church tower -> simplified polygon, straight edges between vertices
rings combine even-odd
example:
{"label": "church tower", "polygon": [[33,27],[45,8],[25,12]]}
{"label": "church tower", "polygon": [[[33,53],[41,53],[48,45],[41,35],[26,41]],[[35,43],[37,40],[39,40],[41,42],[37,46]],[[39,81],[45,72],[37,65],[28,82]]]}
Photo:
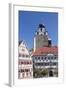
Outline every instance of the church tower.
{"label": "church tower", "polygon": [[45,26],[43,24],[39,24],[38,29],[39,30],[35,33],[34,42],[34,51],[39,48],[44,47],[52,46],[51,45],[51,40],[48,35],[48,31],[47,33]]}

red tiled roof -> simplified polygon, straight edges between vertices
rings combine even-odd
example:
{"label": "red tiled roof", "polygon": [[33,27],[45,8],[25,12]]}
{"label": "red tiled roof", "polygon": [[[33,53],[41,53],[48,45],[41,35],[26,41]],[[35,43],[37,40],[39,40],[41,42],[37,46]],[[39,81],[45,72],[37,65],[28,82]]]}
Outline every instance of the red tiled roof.
{"label": "red tiled roof", "polygon": [[33,51],[33,56],[38,55],[42,55],[53,54],[57,55],[58,53],[58,47],[57,46],[53,46],[51,47],[44,47],[37,49],[34,53]]}

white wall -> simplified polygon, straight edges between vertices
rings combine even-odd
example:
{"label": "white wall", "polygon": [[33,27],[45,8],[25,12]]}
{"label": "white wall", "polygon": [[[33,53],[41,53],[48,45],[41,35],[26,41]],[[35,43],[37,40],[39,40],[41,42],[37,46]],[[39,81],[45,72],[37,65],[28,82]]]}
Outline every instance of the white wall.
{"label": "white wall", "polygon": [[[9,90],[12,88],[8,87],[8,82],[7,84],[8,80],[8,55],[9,57],[8,48],[8,32],[9,34],[8,27],[9,26],[8,19],[8,3],[14,1],[12,2],[16,2],[17,1],[18,3],[21,2],[21,4],[29,4],[34,5],[32,4],[37,5],[39,5],[37,6],[42,5],[42,7],[45,3],[48,7],[48,5],[52,6],[50,5],[54,6],[58,6],[56,7],[60,6],[64,6],[64,15],[65,15],[64,19],[64,23],[66,24],[66,6],[64,1],[64,5],[63,2],[63,0],[4,0],[0,0],[0,90],[5,90],[5,89]],[[23,90],[21,89],[26,90],[38,90],[36,89],[41,90],[41,89],[45,90],[43,89],[50,90],[63,90],[61,89],[66,90],[65,88],[66,88],[65,86],[66,82],[66,68],[65,70],[66,66],[66,26],[65,28],[66,25],[64,25],[63,31],[64,33],[63,44],[64,50],[63,54],[64,52],[64,66],[65,64],[64,69],[65,69],[64,72],[65,72],[64,75],[65,76],[64,81],[65,81],[64,84],[60,84],[56,85],[58,84],[54,85],[41,85],[41,83],[38,87],[38,85],[36,86],[32,86],[34,85],[30,86],[25,87],[24,85],[22,88],[17,87],[19,88],[15,87],[11,89],[16,89],[14,90],[18,89]]]}

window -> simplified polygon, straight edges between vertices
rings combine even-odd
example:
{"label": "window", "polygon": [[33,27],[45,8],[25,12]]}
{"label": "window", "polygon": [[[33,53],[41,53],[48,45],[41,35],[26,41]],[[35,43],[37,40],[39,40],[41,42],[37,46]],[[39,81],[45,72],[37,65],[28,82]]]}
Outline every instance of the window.
{"label": "window", "polygon": [[20,72],[20,70],[17,71]]}
{"label": "window", "polygon": [[47,59],[47,57],[44,58]]}
{"label": "window", "polygon": [[28,72],[26,74],[28,77]]}
{"label": "window", "polygon": [[44,36],[46,33],[47,32],[44,32]]}
{"label": "window", "polygon": [[50,64],[48,63],[44,63],[45,66],[48,66]]}
{"label": "window", "polygon": [[43,66],[43,63],[40,63],[40,66]]}
{"label": "window", "polygon": [[54,58],[55,59],[57,59],[56,55]]}
{"label": "window", "polygon": [[43,60],[43,57],[40,58]]}
{"label": "window", "polygon": [[23,62],[20,63],[23,64]]}
{"label": "window", "polygon": [[53,57],[50,58],[53,59]]}
{"label": "window", "polygon": [[40,29],[42,33],[42,28],[40,28]]}
{"label": "window", "polygon": [[37,57],[34,58],[37,59]]}
{"label": "window", "polygon": [[19,57],[21,57],[21,54],[19,52]]}
{"label": "window", "polygon": [[29,55],[26,55],[26,57],[29,57]]}
{"label": "window", "polygon": [[24,53],[22,56],[23,57],[25,57]]}
{"label": "window", "polygon": [[40,59],[40,57],[37,58]]}
{"label": "window", "polygon": [[22,70],[21,68],[21,72],[24,72],[23,68]]}
{"label": "window", "polygon": [[50,57],[47,58],[50,60]]}
{"label": "window", "polygon": [[25,72],[29,72],[30,70],[29,69],[25,69]]}
{"label": "window", "polygon": [[53,63],[53,65],[57,65],[57,63]]}
{"label": "window", "polygon": [[39,66],[43,66],[43,63],[37,63],[34,65]]}

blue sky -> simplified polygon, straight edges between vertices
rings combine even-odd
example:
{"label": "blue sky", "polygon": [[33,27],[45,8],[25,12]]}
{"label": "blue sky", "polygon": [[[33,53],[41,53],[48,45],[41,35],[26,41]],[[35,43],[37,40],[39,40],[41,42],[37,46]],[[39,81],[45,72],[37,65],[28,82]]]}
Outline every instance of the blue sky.
{"label": "blue sky", "polygon": [[27,11],[19,11],[19,41],[22,40],[24,40],[26,43],[29,49],[33,47],[33,39],[36,31],[38,31],[38,26],[41,22],[42,23],[46,26],[46,30],[48,31],[49,36],[52,40],[52,44],[55,45],[59,44],[58,43],[58,13],[46,12],[41,12]]}

